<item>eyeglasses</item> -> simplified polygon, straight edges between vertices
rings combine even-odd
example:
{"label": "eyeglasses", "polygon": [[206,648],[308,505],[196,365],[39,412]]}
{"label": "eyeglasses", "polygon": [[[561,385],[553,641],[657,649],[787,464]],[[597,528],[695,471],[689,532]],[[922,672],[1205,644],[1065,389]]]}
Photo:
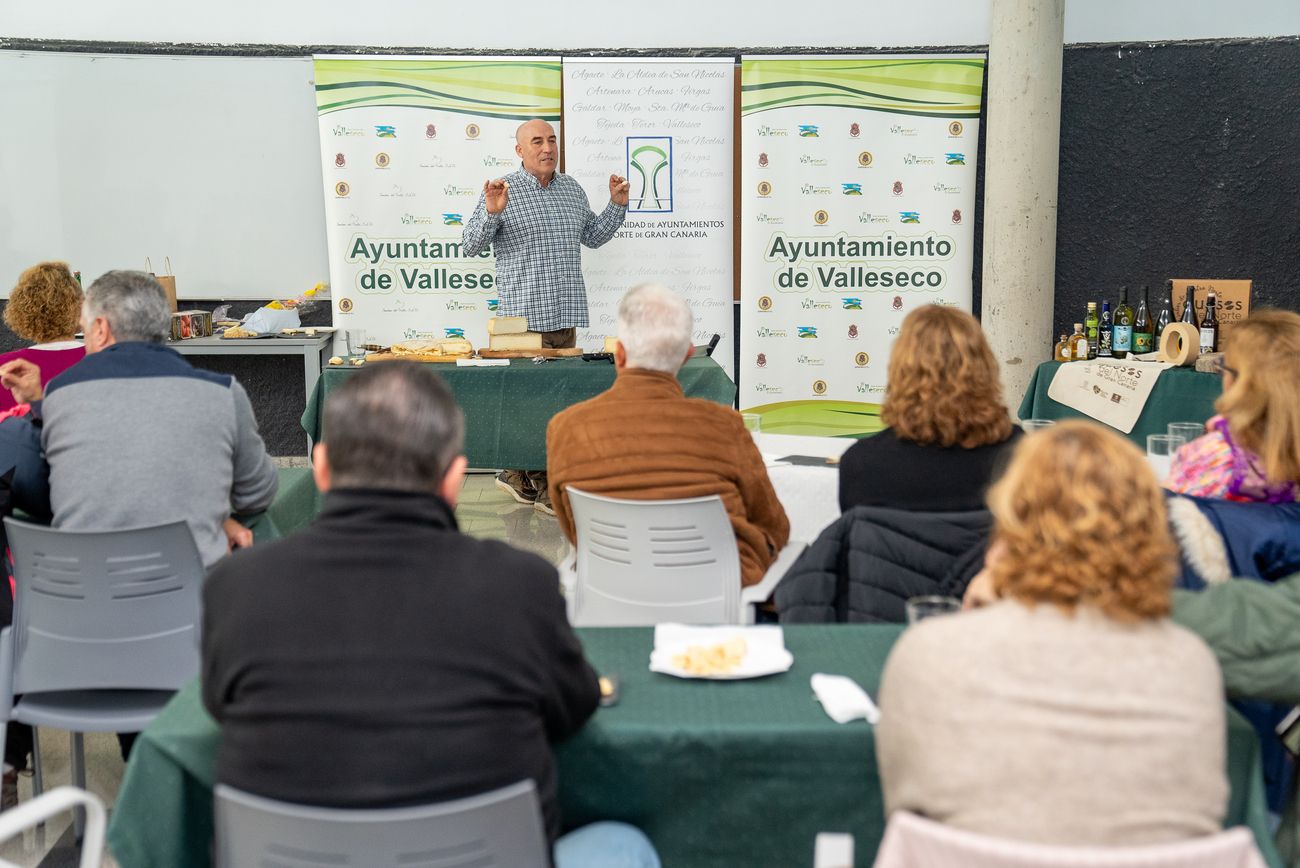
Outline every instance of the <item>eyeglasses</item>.
{"label": "eyeglasses", "polygon": [[1225,364],[1226,355],[1220,355],[1213,361],[1213,372],[1221,376],[1226,373],[1231,374],[1235,377],[1238,373],[1236,369]]}

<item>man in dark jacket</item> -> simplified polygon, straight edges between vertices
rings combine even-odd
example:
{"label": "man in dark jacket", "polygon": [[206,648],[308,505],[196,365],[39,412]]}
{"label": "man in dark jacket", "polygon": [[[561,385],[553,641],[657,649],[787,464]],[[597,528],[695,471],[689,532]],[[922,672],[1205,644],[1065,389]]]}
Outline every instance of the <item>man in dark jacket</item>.
{"label": "man in dark jacket", "polygon": [[556,570],[541,558],[498,543],[459,534],[452,510],[464,475],[463,420],[449,391],[436,375],[416,364],[388,363],[361,370],[326,400],[323,440],[314,453],[315,480],[327,499],[312,526],[284,540],[238,553],[215,566],[204,587],[203,701],[222,728],[217,780],[252,793],[293,803],[349,808],[425,805],[479,794],[526,779],[536,782],[550,839],[560,831],[552,744],[573,734],[596,711],[598,681],[567,621]]}

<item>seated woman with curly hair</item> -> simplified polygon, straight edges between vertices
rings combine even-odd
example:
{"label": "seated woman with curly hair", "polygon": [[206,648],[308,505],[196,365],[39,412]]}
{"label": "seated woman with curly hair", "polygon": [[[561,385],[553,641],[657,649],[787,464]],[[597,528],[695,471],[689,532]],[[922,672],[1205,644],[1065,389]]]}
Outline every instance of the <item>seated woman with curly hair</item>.
{"label": "seated woman with curly hair", "polygon": [[[6,304],[3,317],[6,324],[23,340],[33,342],[32,346],[0,355],[0,366],[19,358],[32,362],[40,369],[42,386],[84,357],[85,351],[82,343],[73,338],[79,327],[82,299],[82,289],[64,262],[43,262],[23,271]],[[12,409],[16,404],[8,389],[0,389],[0,413]]]}
{"label": "seated woman with curly hair", "polygon": [[1094,423],[1075,420],[1022,439],[1005,474],[988,495],[995,522],[994,544],[984,573],[973,582],[967,596],[987,603],[974,611],[928,619],[906,630],[892,650],[882,676],[877,747],[886,811],[907,810],[958,828],[997,837],[1057,845],[1145,845],[1219,832],[1228,794],[1225,767],[1225,718],[1222,679],[1214,656],[1199,638],[1168,620],[1177,553],[1167,528],[1164,497],[1140,450],[1124,438]]}
{"label": "seated woman with curly hair", "polygon": [[1285,503],[1300,500],[1300,313],[1266,309],[1235,325],[1225,339],[1226,345],[1219,367],[1223,380],[1223,392],[1215,405],[1218,414],[1207,422],[1207,433],[1179,449],[1164,485],[1172,491],[1200,497],[1245,502]]}
{"label": "seated woman with curly hair", "polygon": [[986,491],[1005,461],[1007,449],[1020,436],[1003,401],[997,362],[976,319],[964,311],[941,305],[927,305],[913,310],[904,320],[889,357],[887,390],[880,417],[890,427],[853,445],[840,459],[839,494],[841,512],[862,505],[917,511],[962,511],[983,509]]}

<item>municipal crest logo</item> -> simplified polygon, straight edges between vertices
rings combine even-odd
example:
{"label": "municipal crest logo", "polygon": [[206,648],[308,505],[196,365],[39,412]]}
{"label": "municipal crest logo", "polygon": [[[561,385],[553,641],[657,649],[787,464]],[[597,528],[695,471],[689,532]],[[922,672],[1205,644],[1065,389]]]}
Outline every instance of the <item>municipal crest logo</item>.
{"label": "municipal crest logo", "polygon": [[829,220],[829,215],[827,211],[823,210],[816,210],[813,215],[814,222],[818,225],[825,225]]}
{"label": "municipal crest logo", "polygon": [[764,295],[757,300],[757,306],[760,311],[767,311],[771,310],[773,303],[772,299],[768,296]]}
{"label": "municipal crest logo", "polygon": [[861,167],[868,167],[872,165],[873,159],[873,155],[868,151],[859,152],[858,159],[858,165]]}
{"label": "municipal crest logo", "polygon": [[481,132],[479,125],[472,123],[466,126],[465,131],[467,138],[472,139],[478,139]]}
{"label": "municipal crest logo", "polygon": [[767,359],[765,353],[758,353],[756,359],[756,363],[757,367],[761,368],[765,367],[767,363]]}
{"label": "municipal crest logo", "polygon": [[344,181],[339,181],[334,188],[337,197],[347,197],[350,192],[350,185]]}
{"label": "municipal crest logo", "polygon": [[812,389],[813,394],[820,396],[826,394],[828,387],[826,381],[819,379],[813,382]]}
{"label": "municipal crest logo", "polygon": [[353,309],[354,305],[353,301],[349,298],[344,297],[339,300],[338,308],[341,313],[350,313]]}
{"label": "municipal crest logo", "polygon": [[847,335],[849,339],[857,339],[859,336],[859,332],[858,328],[856,324],[850,324],[848,327]]}
{"label": "municipal crest logo", "polygon": [[340,152],[336,154],[335,161],[336,167],[346,167],[346,158],[344,154]]}
{"label": "municipal crest logo", "polygon": [[758,165],[761,167],[767,167],[769,164],[769,159],[767,153],[759,153],[758,160]]}
{"label": "municipal crest logo", "polygon": [[902,310],[903,306],[903,301],[901,295],[895,295],[893,299],[892,305],[892,309],[896,311]]}
{"label": "municipal crest logo", "polygon": [[960,209],[954,209],[952,213],[951,220],[953,224],[960,224],[962,221],[962,214]]}
{"label": "municipal crest logo", "polygon": [[903,195],[903,186],[902,182],[896,180],[893,185],[892,190],[893,195],[898,196]]}
{"label": "municipal crest logo", "polygon": [[772,190],[772,184],[767,181],[762,181],[757,186],[757,192],[760,197],[770,197]]}
{"label": "municipal crest logo", "polygon": [[957,137],[962,135],[964,128],[962,122],[954,120],[949,124],[948,129],[949,135],[953,137]]}
{"label": "municipal crest logo", "polygon": [[437,137],[436,125],[432,124],[428,124],[425,131],[425,135],[427,139],[433,139]]}
{"label": "municipal crest logo", "polygon": [[857,367],[863,367],[868,365],[870,360],[869,354],[865,352],[858,352],[854,357],[854,362]]}
{"label": "municipal crest logo", "polygon": [[380,152],[374,157],[375,165],[380,168],[388,168],[391,162],[390,157],[386,152]]}
{"label": "municipal crest logo", "polygon": [[854,138],[860,137],[860,128],[859,124],[855,122],[850,126],[849,131],[849,135]]}

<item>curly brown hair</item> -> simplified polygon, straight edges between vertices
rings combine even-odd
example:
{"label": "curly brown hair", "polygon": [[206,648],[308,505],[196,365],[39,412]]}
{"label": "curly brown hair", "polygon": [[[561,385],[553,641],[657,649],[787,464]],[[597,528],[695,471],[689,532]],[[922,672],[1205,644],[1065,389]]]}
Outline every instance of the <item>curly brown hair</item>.
{"label": "curly brown hair", "polygon": [[1215,404],[1216,410],[1226,418],[1232,437],[1261,457],[1267,478],[1276,482],[1289,481],[1300,482],[1300,313],[1271,309],[1261,311],[1234,325],[1226,337],[1224,364],[1236,373]]}
{"label": "curly brown hair", "polygon": [[41,262],[23,271],[6,304],[3,315],[4,322],[21,338],[36,343],[44,343],[63,338],[69,338],[78,331],[82,300],[82,290],[65,262]]}
{"label": "curly brown hair", "polygon": [[1163,617],[1170,611],[1172,584],[1176,569],[1177,549],[1168,529],[1165,500],[1157,479],[1139,449],[1128,440],[1095,423],[1075,419],[1023,437],[1005,474],[991,489],[987,500],[995,519],[994,546],[1000,553],[987,564],[996,594],[1032,604],[1049,602],[1069,611],[1084,604],[1095,606],[1114,620],[1132,622]]}
{"label": "curly brown hair", "polygon": [[892,348],[888,368],[888,387],[880,416],[899,438],[926,445],[971,448],[1002,442],[1012,434],[1012,423],[1003,400],[997,362],[975,317],[953,307],[931,304],[913,310],[904,320]]}

